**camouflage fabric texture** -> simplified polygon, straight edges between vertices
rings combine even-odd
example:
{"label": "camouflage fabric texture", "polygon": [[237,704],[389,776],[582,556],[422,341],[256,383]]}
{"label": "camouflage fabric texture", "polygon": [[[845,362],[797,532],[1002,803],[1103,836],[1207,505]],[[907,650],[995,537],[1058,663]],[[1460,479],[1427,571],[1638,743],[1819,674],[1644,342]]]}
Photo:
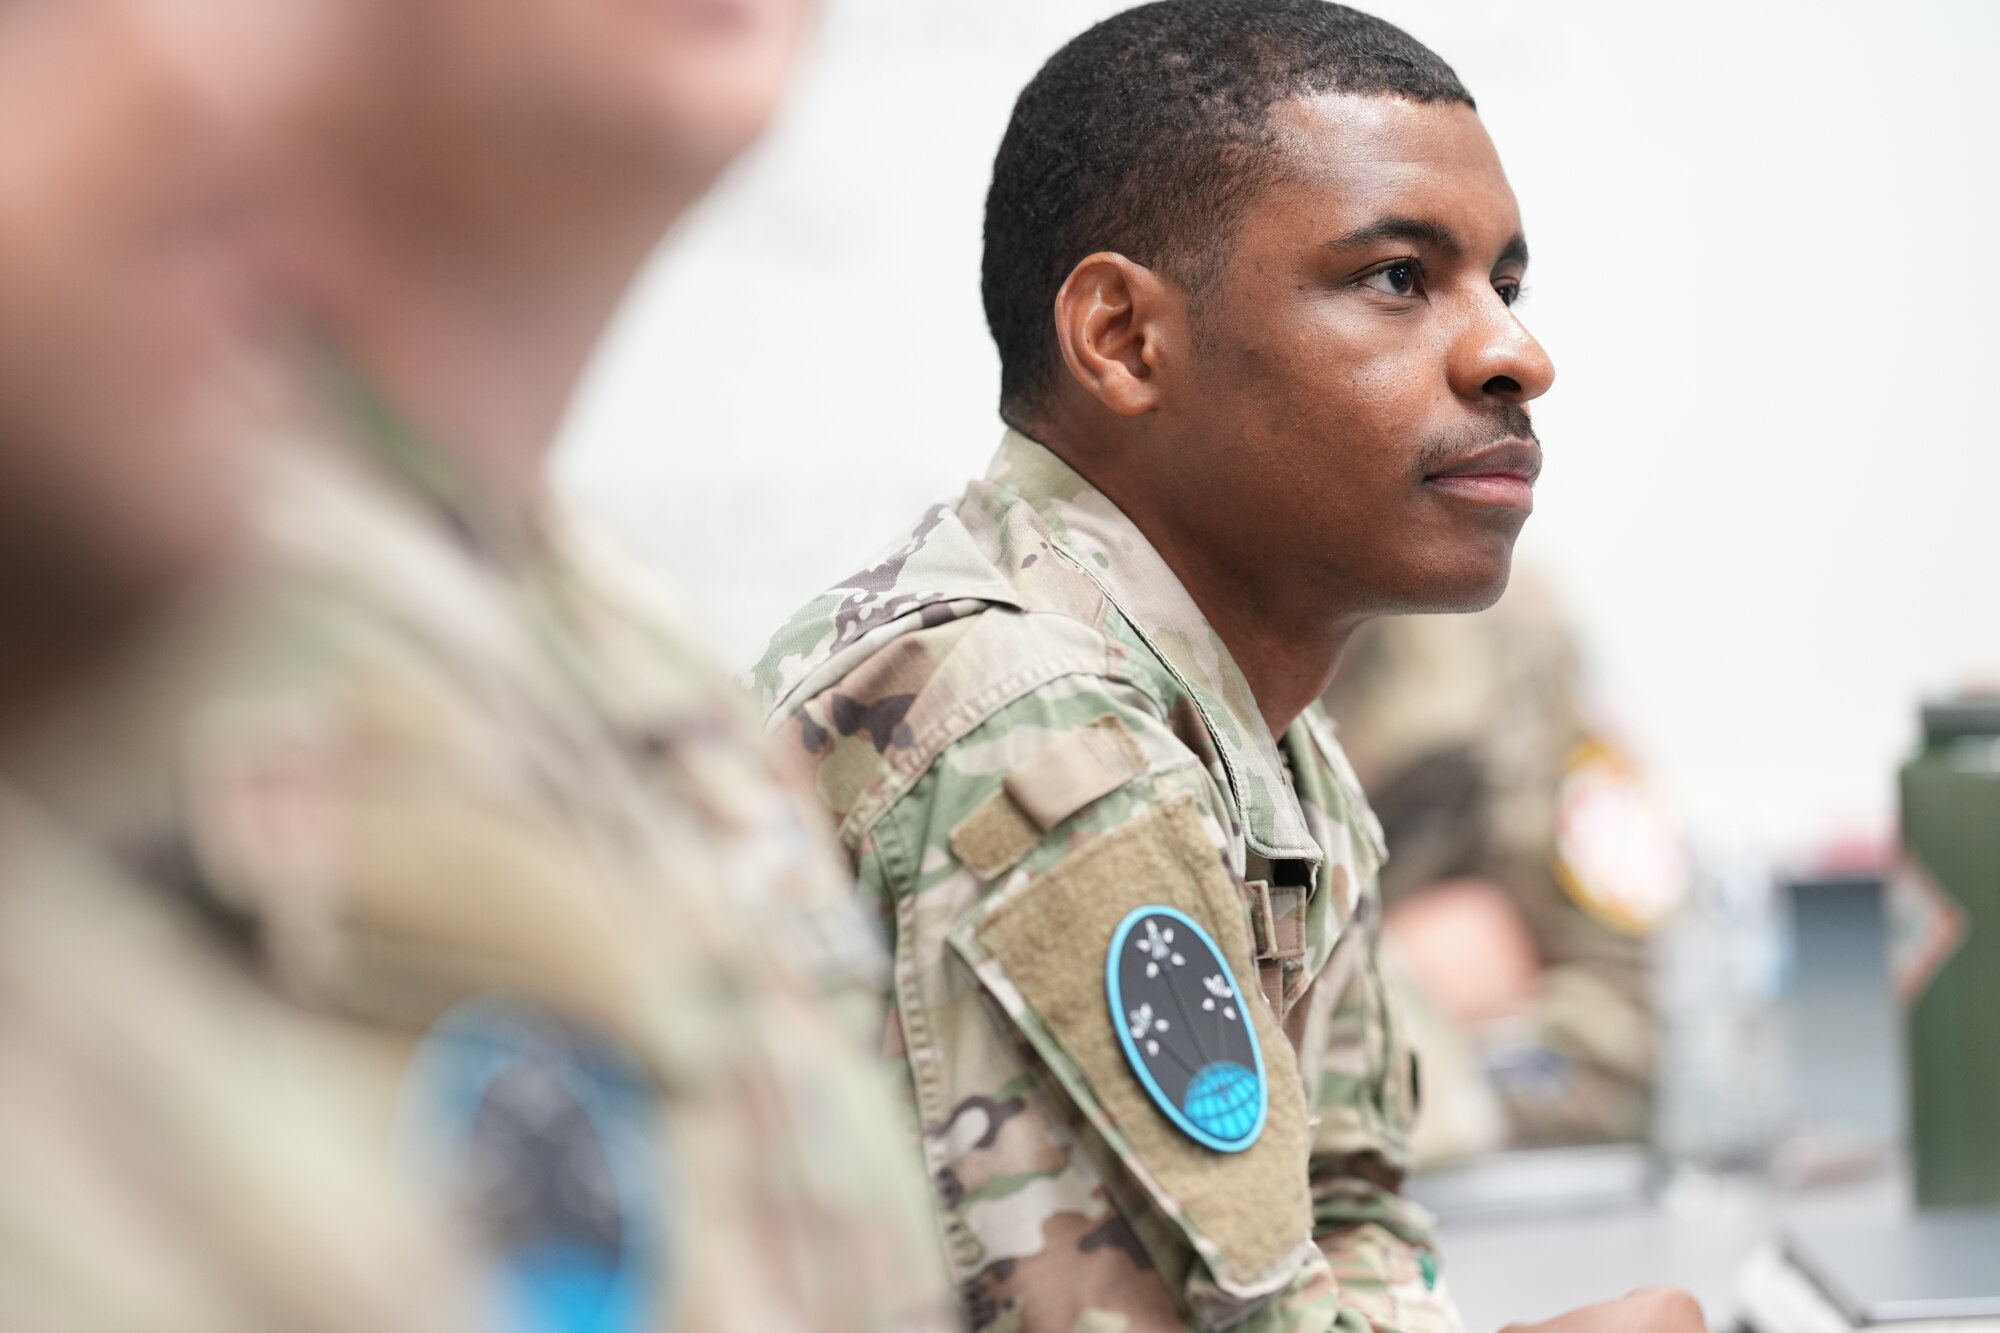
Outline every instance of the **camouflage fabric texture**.
{"label": "camouflage fabric texture", "polygon": [[[989,471],[956,505],[933,508],[893,552],[804,607],[776,636],[754,676],[783,745],[812,764],[820,794],[894,944],[894,999],[888,1042],[904,1069],[953,1272],[975,1330],[1128,1330],[1173,1328],[1450,1330],[1459,1322],[1436,1272],[1427,1217],[1397,1194],[1416,1100],[1415,1073],[1375,959],[1379,834],[1326,719],[1314,708],[1274,744],[1238,667],[1146,538],[1105,497],[1039,443],[1010,431]],[[1247,1151],[1219,1153],[1172,1129],[1117,1049],[1105,993],[1106,955],[1117,919],[1156,903],[1187,913],[1216,941],[1253,1018],[1269,1076],[1268,1121]]]}
{"label": "camouflage fabric texture", "polygon": [[[507,517],[351,381],[323,432],[267,451],[258,496],[266,553],[257,573],[84,726],[46,738],[37,787],[67,818],[249,954],[272,1003],[311,1013],[375,1055],[377,1115],[352,1127],[384,1154],[397,1136],[479,1235],[482,1261],[513,1281],[521,1264],[567,1262],[579,1246],[639,1280],[631,1317],[601,1328],[888,1330],[949,1328],[952,1307],[906,1120],[868,1044],[879,1036],[886,971],[881,940],[830,850],[822,813],[772,760],[748,704],[645,581],[552,510]],[[445,1113],[466,1090],[431,1083],[467,1063],[484,1078],[457,1128]],[[410,1128],[411,1106],[437,1103],[439,1121]],[[492,1021],[442,1048],[470,1016]]]}
{"label": "camouflage fabric texture", "polygon": [[1501,885],[1521,912],[1541,956],[1540,985],[1530,1012],[1475,1031],[1461,1030],[1416,997],[1430,1115],[1417,1140],[1420,1161],[1441,1161],[1502,1147],[1644,1140],[1648,1132],[1656,1031],[1650,1000],[1647,921],[1619,914],[1588,871],[1565,856],[1560,827],[1566,782],[1610,753],[1593,724],[1576,650],[1552,595],[1531,577],[1519,575],[1498,606],[1477,615],[1392,618],[1367,625],[1350,645],[1325,703],[1385,825],[1393,859],[1382,880],[1388,903],[1442,881],[1471,878]]}
{"label": "camouflage fabric texture", "polygon": [[316,1333],[494,1327],[446,1214],[390,1161],[367,1126],[383,1117],[394,1081],[378,1046],[353,1041],[340,1025],[281,1002],[223,943],[150,887],[122,874],[17,796],[0,796],[0,1083],[0,1327],[90,1333]]}

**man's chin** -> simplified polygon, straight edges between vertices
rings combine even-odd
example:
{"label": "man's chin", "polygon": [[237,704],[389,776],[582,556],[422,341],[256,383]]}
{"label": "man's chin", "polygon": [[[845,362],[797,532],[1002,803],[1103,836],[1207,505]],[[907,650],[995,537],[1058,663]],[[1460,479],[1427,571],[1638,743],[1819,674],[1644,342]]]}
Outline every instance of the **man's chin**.
{"label": "man's chin", "polygon": [[1433,565],[1421,572],[1404,591],[1402,614],[1455,614],[1481,611],[1495,604],[1506,591],[1511,574],[1513,544],[1510,539],[1491,550],[1445,565]]}

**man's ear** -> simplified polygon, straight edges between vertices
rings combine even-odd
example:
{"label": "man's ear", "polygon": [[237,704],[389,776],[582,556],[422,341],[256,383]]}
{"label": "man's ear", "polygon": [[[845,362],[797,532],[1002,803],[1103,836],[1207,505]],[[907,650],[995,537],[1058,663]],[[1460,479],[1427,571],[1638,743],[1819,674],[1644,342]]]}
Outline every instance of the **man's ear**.
{"label": "man's ear", "polygon": [[1055,326],[1062,357],[1071,375],[1084,389],[1113,412],[1130,418],[1144,415],[1158,408],[1161,388],[1158,374],[1163,359],[1179,345],[1177,336],[1185,327],[1185,300],[1178,286],[1154,271],[1114,252],[1095,252],[1074,266],[1054,301]]}

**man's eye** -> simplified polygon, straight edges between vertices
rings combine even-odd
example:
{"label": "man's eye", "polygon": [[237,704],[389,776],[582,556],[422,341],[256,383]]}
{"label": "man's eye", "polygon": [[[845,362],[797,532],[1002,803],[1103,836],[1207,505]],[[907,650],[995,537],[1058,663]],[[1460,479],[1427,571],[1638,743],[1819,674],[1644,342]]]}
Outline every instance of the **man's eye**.
{"label": "man's eye", "polygon": [[1519,300],[1522,292],[1522,285],[1517,282],[1503,282],[1495,285],[1495,289],[1505,306],[1511,307]]}
{"label": "man's eye", "polygon": [[1392,264],[1362,279],[1362,284],[1391,295],[1405,297],[1416,294],[1420,286],[1422,274],[1420,266],[1413,261]]}

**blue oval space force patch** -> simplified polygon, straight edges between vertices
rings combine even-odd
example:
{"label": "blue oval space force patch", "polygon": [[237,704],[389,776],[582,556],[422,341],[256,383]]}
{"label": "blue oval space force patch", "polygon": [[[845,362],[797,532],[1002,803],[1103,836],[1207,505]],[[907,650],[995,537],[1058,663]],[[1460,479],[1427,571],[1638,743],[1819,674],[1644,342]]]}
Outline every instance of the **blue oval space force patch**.
{"label": "blue oval space force patch", "polygon": [[662,1307],[668,1277],[659,1266],[662,1232],[674,1225],[664,1150],[651,1129],[659,1112],[653,1089],[629,1056],[608,1040],[525,1005],[487,998],[463,1003],[432,1027],[413,1065],[403,1114],[407,1150],[418,1155],[417,1167],[441,1186],[483,1240],[505,1333],[638,1333]]}
{"label": "blue oval space force patch", "polygon": [[1266,1074],[1258,1039],[1232,973],[1211,936],[1189,916],[1171,907],[1155,904],[1130,911],[1115,929],[1106,960],[1106,984],[1111,1019],[1131,1069],[1161,1112],[1188,1137],[1218,1152],[1239,1152],[1254,1144],[1264,1126],[1268,1104]]}

